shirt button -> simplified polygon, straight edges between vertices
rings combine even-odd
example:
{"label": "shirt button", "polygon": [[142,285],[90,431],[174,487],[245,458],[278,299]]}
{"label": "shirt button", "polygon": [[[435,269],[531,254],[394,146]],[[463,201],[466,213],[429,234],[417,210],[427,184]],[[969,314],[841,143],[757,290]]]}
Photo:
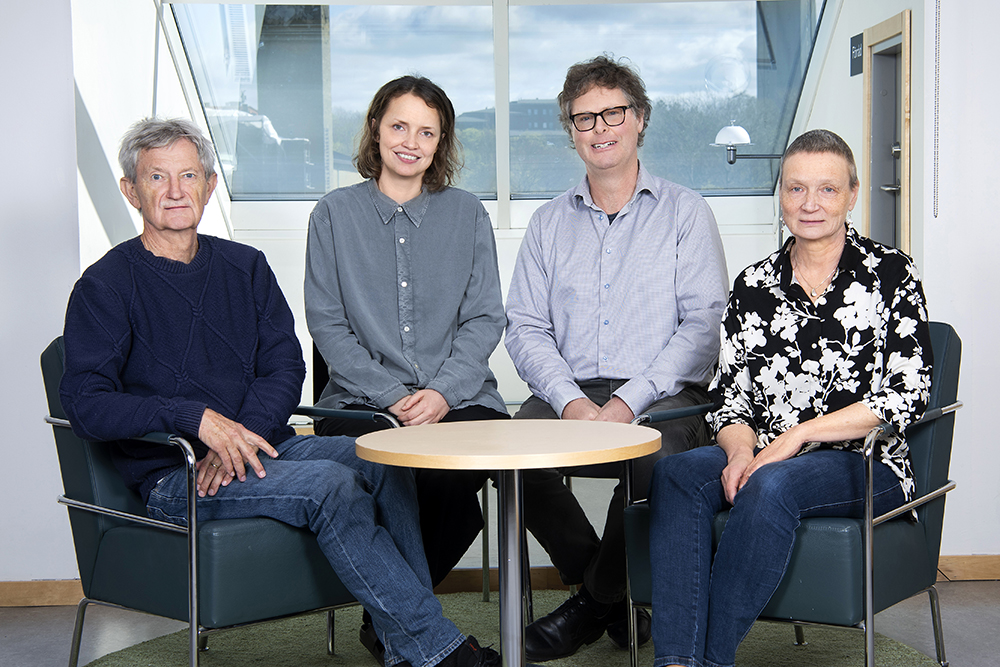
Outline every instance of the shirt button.
{"label": "shirt button", "polygon": [[400,237],[399,242],[400,244],[404,244],[405,242],[405,238]]}
{"label": "shirt button", "polygon": [[400,283],[403,288],[407,287],[408,284],[407,281],[403,281]]}
{"label": "shirt button", "polygon": [[408,332],[410,331],[410,327],[408,326],[404,326],[403,330],[404,332]]}
{"label": "shirt button", "polygon": [[414,367],[415,369],[419,370],[419,364],[416,364],[415,362]]}
{"label": "shirt button", "polygon": [[608,357],[607,356],[603,356],[605,357],[602,357],[603,362],[604,361],[608,361]]}
{"label": "shirt button", "polygon": [[606,254],[611,254],[611,249],[609,248],[607,249],[606,250]]}
{"label": "shirt button", "polygon": [[608,325],[609,324],[609,320],[604,320],[604,325]]}
{"label": "shirt button", "polygon": [[401,206],[397,208],[397,212],[403,212],[403,208]]}
{"label": "shirt button", "polygon": [[605,284],[604,287],[605,289],[609,289],[610,285],[611,284]]}

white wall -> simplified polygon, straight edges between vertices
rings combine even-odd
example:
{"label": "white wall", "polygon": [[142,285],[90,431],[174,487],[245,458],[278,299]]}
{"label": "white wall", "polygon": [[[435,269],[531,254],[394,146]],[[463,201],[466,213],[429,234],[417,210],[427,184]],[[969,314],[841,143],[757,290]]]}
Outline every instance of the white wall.
{"label": "white wall", "polygon": [[979,134],[993,126],[1000,97],[992,65],[1000,55],[994,29],[1000,19],[1000,5],[992,0],[941,0],[939,215],[934,217],[933,198],[934,150],[935,0],[843,0],[828,53],[822,58],[819,83],[805,127],[825,127],[843,135],[861,160],[863,100],[862,76],[849,77],[849,38],[909,8],[913,10],[912,198],[913,255],[921,269],[931,318],[951,323],[964,341],[960,395],[966,407],[958,413],[951,472],[959,487],[948,496],[942,551],[944,555],[1000,554],[1000,488],[993,473],[1000,468],[1000,450],[992,443],[993,405],[998,397],[997,379],[1000,374],[1000,357],[990,347],[998,325],[997,295],[991,288],[1000,231],[992,214],[1000,194],[1000,167],[981,146],[992,144],[992,135],[983,143]]}
{"label": "white wall", "polygon": [[77,198],[70,15],[70,0],[0,3],[0,77],[0,127],[5,128],[0,166],[0,369],[0,421],[3,425],[3,452],[0,479],[0,580],[61,579],[77,577],[66,511],[54,501],[61,490],[51,429],[41,421],[47,411],[39,367],[39,354],[51,339],[61,333],[66,297],[79,272],[76,209]]}
{"label": "white wall", "polygon": [[1000,201],[1000,165],[991,149],[1000,101],[996,64],[1000,59],[996,28],[1000,23],[1000,5],[992,0],[941,0],[939,211],[935,217],[933,205],[933,129],[934,0],[926,0],[927,28],[922,40],[926,66],[923,107],[927,110],[924,128],[923,216],[924,224],[924,283],[932,317],[953,323],[963,340],[963,363],[960,392],[966,407],[958,413],[951,476],[959,483],[947,503],[943,554],[1000,554],[1000,484],[996,481],[1000,463],[1000,447],[996,445],[997,402],[1000,397],[1000,355],[997,351],[1000,297],[995,289],[1000,238],[996,207]]}
{"label": "white wall", "polygon": [[[37,0],[33,3],[4,3],[0,12],[0,85],[5,93],[0,115],[8,131],[0,175],[4,205],[0,210],[0,337],[4,373],[0,409],[5,427],[5,454],[0,471],[0,499],[7,510],[0,521],[0,581],[73,578],[77,575],[65,511],[53,501],[61,488],[50,430],[40,422],[46,408],[36,358],[48,341],[60,332],[66,299],[81,264],[95,260],[108,246],[96,209],[114,205],[116,142],[130,122],[152,112],[154,19],[150,3],[121,0],[72,0],[72,40],[70,0]],[[1000,234],[992,206],[998,199],[999,166],[989,158],[974,133],[993,126],[999,96],[990,64],[1000,59],[1000,46],[987,27],[997,25],[1000,11],[991,0],[942,1],[940,214],[933,218],[932,183],[934,0],[843,0],[828,54],[821,54],[817,93],[803,122],[806,127],[830,127],[858,148],[861,140],[861,77],[848,77],[848,38],[910,6],[914,11],[914,199],[915,254],[922,269],[932,317],[954,323],[966,344],[961,393],[967,407],[959,413],[952,470],[959,487],[949,498],[943,554],[1000,554],[999,492],[992,472],[1000,468],[1000,453],[991,440],[992,408],[1000,362],[988,345],[997,324],[993,253]],[[710,200],[721,225],[732,225],[727,242],[731,272],[768,251],[758,245],[773,206],[768,199],[752,202]],[[264,244],[291,303],[301,303],[301,277],[292,269],[300,260],[305,236],[297,230],[245,229],[254,224],[233,208],[238,237],[252,233]],[[80,88],[80,101],[103,150],[85,152],[79,162],[101,193],[89,193],[87,180],[76,175],[73,74]],[[185,116],[187,108],[165,44],[161,41],[158,111]],[[224,203],[209,209],[205,230],[225,235]],[[512,263],[518,232],[501,232],[502,264]],[[310,205],[293,216],[304,226]],[[80,245],[78,229],[95,242]]]}

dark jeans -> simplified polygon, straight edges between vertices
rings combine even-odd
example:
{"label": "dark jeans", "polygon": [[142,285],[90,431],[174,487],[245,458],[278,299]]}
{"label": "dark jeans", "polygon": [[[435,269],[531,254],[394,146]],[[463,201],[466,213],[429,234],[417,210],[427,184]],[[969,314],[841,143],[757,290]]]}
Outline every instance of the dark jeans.
{"label": "dark jeans", "polygon": [[[582,584],[597,601],[608,603],[623,599],[626,585],[624,522],[625,488],[624,479],[625,465],[621,462],[571,468],[524,470],[523,475],[525,525],[544,548],[566,584]],[[708,428],[702,415],[651,425],[660,431],[662,445],[659,451],[634,461],[634,491],[637,501],[647,495],[654,463],[665,456],[709,443]],[[576,498],[563,482],[565,476],[618,479],[607,512],[603,537],[599,538]],[[702,387],[688,387],[676,395],[656,402],[647,408],[646,413],[710,402],[709,396]],[[579,383],[581,388],[589,399],[601,407],[625,380],[594,380]],[[550,405],[536,396],[530,396],[515,415],[515,419],[554,419],[558,417]]]}
{"label": "dark jeans", "polygon": [[[414,469],[422,539],[433,586],[439,584],[461,559],[484,526],[481,509],[477,495],[482,486],[492,475],[491,471],[469,470]],[[315,430],[318,435],[347,435],[356,437],[367,433],[388,428],[384,423],[361,420],[326,418],[316,423]],[[450,410],[441,421],[448,422],[496,419],[509,419],[508,415],[483,406],[471,406],[464,408]],[[375,410],[375,408],[358,406],[358,410]]]}
{"label": "dark jeans", "polygon": [[[819,450],[759,467],[736,495],[730,516],[713,558],[713,520],[717,512],[728,507],[720,477],[729,460],[721,448],[713,445],[666,459],[655,467],[650,503],[650,556],[652,572],[653,634],[656,666],[677,664],[692,667],[732,667],[737,649],[782,579],[791,555],[800,518],[820,516],[861,517],[863,510],[865,461],[859,452]],[[878,460],[873,469],[874,512],[877,516],[905,502],[899,479],[888,466]]]}

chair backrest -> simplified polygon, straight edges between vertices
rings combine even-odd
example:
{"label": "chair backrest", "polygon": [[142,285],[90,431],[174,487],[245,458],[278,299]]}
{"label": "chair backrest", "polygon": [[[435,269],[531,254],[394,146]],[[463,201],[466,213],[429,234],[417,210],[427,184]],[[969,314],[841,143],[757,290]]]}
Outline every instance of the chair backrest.
{"label": "chair backrest", "polygon": [[[145,508],[139,496],[127,488],[110,457],[110,445],[106,443],[95,443],[82,439],[66,427],[54,426],[53,428],[65,496],[69,499],[145,516]],[[78,564],[84,591],[88,595],[95,560],[102,535],[111,528],[123,524],[119,520],[70,508],[70,518]],[[41,365],[50,416],[59,419],[67,419],[59,395],[59,387],[64,369],[64,350],[62,337],[51,342],[41,355]]]}
{"label": "chair backrest", "polygon": [[[945,484],[948,480],[955,416],[953,412],[931,422],[911,427],[905,433],[910,452],[910,458],[916,485],[915,496],[920,496]],[[957,400],[961,357],[961,341],[954,329],[948,323],[930,322],[931,341],[934,355],[933,373],[929,407],[938,408],[952,404]],[[924,525],[927,537],[928,552],[932,564],[936,567],[939,553],[944,511],[944,497],[925,505],[918,510],[918,519]]]}

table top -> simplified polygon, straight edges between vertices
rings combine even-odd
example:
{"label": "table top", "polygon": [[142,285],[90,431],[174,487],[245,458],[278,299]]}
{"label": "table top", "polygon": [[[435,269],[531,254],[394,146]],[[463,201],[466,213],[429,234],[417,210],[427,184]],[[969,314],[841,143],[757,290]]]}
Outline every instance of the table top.
{"label": "table top", "polygon": [[422,468],[482,470],[526,469],[577,466],[639,458],[660,449],[660,433],[649,427],[618,423],[570,420],[546,420],[510,419],[442,423],[377,431],[359,437],[356,443],[357,456],[366,460],[391,465]]}

